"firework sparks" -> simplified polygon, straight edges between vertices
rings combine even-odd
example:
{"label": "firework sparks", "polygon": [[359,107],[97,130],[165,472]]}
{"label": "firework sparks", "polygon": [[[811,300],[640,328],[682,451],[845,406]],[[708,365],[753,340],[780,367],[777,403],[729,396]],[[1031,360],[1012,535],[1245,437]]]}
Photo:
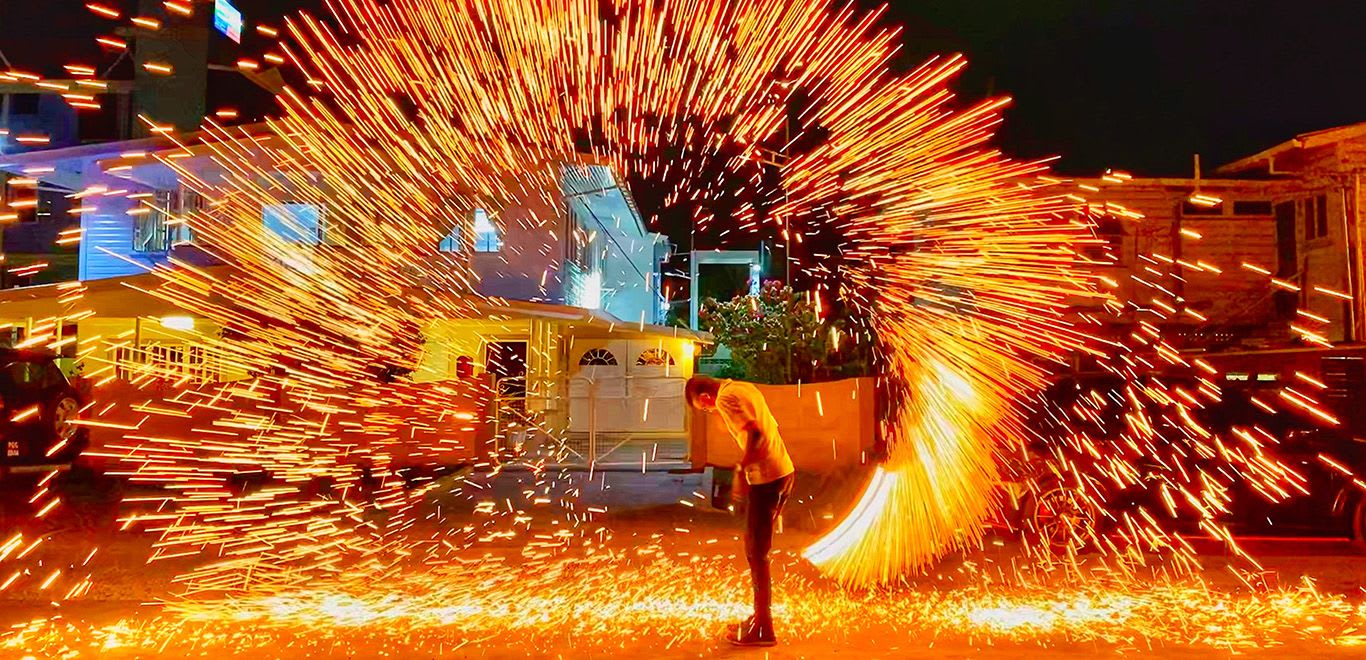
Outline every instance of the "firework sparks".
{"label": "firework sparks", "polygon": [[[154,535],[153,560],[196,559],[179,580],[190,600],[175,611],[187,622],[269,618],[307,624],[311,612],[342,621],[406,620],[421,628],[472,618],[472,635],[527,622],[493,601],[507,593],[467,583],[437,592],[430,585],[457,578],[439,570],[411,577],[414,557],[441,563],[491,538],[536,538],[526,508],[575,493],[545,456],[528,461],[538,480],[522,502],[469,498],[496,523],[436,532],[422,525],[436,481],[407,482],[401,464],[436,465],[481,414],[490,392],[388,382],[387,375],[411,370],[426,326],[441,319],[497,315],[497,301],[479,301],[469,260],[436,247],[481,209],[500,230],[543,234],[568,180],[591,184],[601,166],[665,191],[668,205],[690,205],[702,231],[780,231],[784,243],[812,246],[816,299],[832,294],[861,312],[885,368],[887,458],[849,515],[805,555],[846,586],[893,582],[951,552],[980,542],[1006,455],[1024,450],[1049,464],[1044,478],[1068,488],[1077,506],[1107,512],[1114,532],[1079,525],[1060,543],[1035,546],[1074,559],[1082,544],[1102,550],[1121,567],[1141,566],[1152,551],[1171,552],[1187,571],[1194,551],[1166,528],[1180,513],[1196,519],[1209,536],[1236,544],[1218,521],[1236,480],[1275,500],[1304,489],[1304,480],[1267,451],[1275,439],[1260,425],[1212,428],[1200,416],[1223,396],[1205,372],[1179,382],[1155,371],[1192,367],[1150,322],[1119,343],[1091,336],[1099,317],[1133,314],[1140,300],[1117,300],[1084,251],[1097,245],[1086,196],[1072,193],[1040,163],[1014,162],[989,148],[1005,100],[959,108],[946,86],[965,65],[961,57],[938,58],[903,76],[888,71],[898,34],[877,26],[878,16],[816,2],[493,2],[336,0],[328,17],[297,16],[257,33],[278,40],[267,55],[239,60],[243,70],[283,63],[305,81],[279,94],[280,116],[259,127],[210,126],[196,139],[167,135],[176,148],[153,156],[205,202],[171,223],[187,227],[224,266],[157,268],[148,295],[206,321],[207,330],[184,330],[223,366],[224,382],[148,367],[129,370],[98,355],[128,345],[128,337],[106,337],[79,347],[97,382],[163,388],[99,423],[126,433],[99,453],[135,484],[158,484],[165,495],[133,502],[121,523]],[[1100,591],[1021,602],[976,595],[928,617],[936,625],[1002,636],[1077,625],[1079,640],[1122,611],[1154,608],[1123,625],[1160,626],[1157,604],[1201,599],[1174,589],[1131,600]],[[1123,385],[1081,392],[1065,409],[1037,398],[1052,371],[1076,352],[1096,356]],[[1165,270],[1178,264],[1216,274],[1239,264],[1190,264],[1156,253],[1137,282],[1144,314],[1200,317],[1169,287]],[[689,586],[671,601],[638,593],[646,610],[707,612],[694,625],[734,614]],[[78,595],[90,587],[81,572],[31,571],[6,580]],[[1310,379],[1258,408],[1293,407],[1332,425]],[[751,193],[725,228],[698,201],[720,198],[723,181],[738,182]],[[367,591],[381,577],[467,604],[454,609]],[[81,213],[107,195],[136,201],[129,216],[164,213],[154,196],[105,188],[78,192]],[[20,533],[0,546],[0,561],[34,560],[43,539]],[[127,626],[93,632],[92,643],[143,646],[157,637]],[[1112,512],[1116,492],[1153,484],[1160,504]],[[577,616],[557,572],[539,584],[556,616]],[[887,618],[924,616],[946,602],[910,599],[889,608]],[[1286,611],[1349,613],[1350,606],[1299,595]],[[61,347],[61,321],[53,319],[28,339],[35,346]],[[63,296],[67,320],[89,318],[78,284]],[[311,220],[282,211],[264,228],[261,209],[325,208]],[[577,530],[601,511],[569,507],[561,520]],[[1062,430],[1027,449],[1038,416]],[[33,501],[41,517],[62,508],[41,489]],[[30,643],[55,629],[49,621],[18,631]],[[149,159],[131,152],[110,167],[117,174]],[[504,568],[480,572],[489,584],[507,586]],[[1101,306],[1092,318],[1072,312],[1079,300]],[[1323,340],[1318,325],[1295,327],[1309,341]],[[95,14],[121,20],[119,10],[91,2]],[[1103,204],[1104,212],[1141,222],[1128,210]],[[564,543],[557,530],[528,545]],[[1227,606],[1243,615],[1269,600]],[[1241,264],[1284,289],[1266,268]],[[480,467],[495,474],[503,467],[480,455]],[[329,588],[312,594],[303,587],[325,578]],[[148,62],[152,73],[172,74],[170,65]],[[154,18],[129,19],[151,30]]]}
{"label": "firework sparks", "polygon": [[[0,648],[55,654],[121,654],[138,657],[213,653],[233,656],[295,648],[318,654],[381,652],[386,649],[438,654],[470,645],[484,652],[531,647],[549,653],[566,639],[573,640],[573,652],[642,653],[681,651],[714,641],[715,632],[744,612],[736,595],[745,587],[728,559],[691,552],[680,558],[659,547],[636,547],[633,561],[610,552],[593,558],[535,562],[535,568],[491,557],[395,579],[361,590],[299,589],[224,601],[201,601],[89,628],[67,619],[42,619],[15,625]],[[834,589],[791,569],[778,586],[785,596],[777,604],[781,635],[792,641],[858,645],[861,639],[925,649],[1053,647],[1074,643],[1118,650],[1172,649],[1253,650],[1292,644],[1313,650],[1341,649],[1366,643],[1360,631],[1366,615],[1361,606],[1305,587],[1263,594],[1227,595],[1192,584],[1158,584],[1136,589],[1112,590],[1097,586],[1014,586],[895,589],[866,593]]]}

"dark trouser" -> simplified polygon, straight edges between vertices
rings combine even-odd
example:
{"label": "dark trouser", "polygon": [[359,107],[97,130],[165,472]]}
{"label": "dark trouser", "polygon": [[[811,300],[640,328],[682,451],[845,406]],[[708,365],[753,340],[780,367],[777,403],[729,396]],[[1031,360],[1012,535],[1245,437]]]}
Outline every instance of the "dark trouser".
{"label": "dark trouser", "polygon": [[754,615],[757,623],[771,627],[771,582],[769,554],[778,517],[792,489],[794,476],[788,475],[774,481],[750,487],[747,510],[747,527],[745,541],[745,551],[751,574],[754,596]]}

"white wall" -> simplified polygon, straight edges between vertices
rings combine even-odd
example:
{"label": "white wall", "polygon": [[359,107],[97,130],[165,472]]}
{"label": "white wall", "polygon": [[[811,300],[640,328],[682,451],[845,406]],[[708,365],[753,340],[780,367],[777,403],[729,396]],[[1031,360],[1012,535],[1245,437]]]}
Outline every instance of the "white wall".
{"label": "white wall", "polygon": [[655,282],[660,267],[657,246],[663,237],[646,230],[637,211],[606,167],[592,166],[585,175],[582,171],[565,171],[562,181],[569,209],[579,230],[592,236],[592,257],[588,272],[572,280],[568,298],[572,301],[590,301],[598,296],[583,295],[584,290],[600,286],[600,303],[596,306],[582,305],[604,311],[626,322],[656,323],[660,321],[658,295]]}
{"label": "white wall", "polygon": [[[597,431],[610,433],[639,432],[681,434],[685,432],[687,407],[683,395],[684,384],[691,373],[690,341],[681,339],[576,339],[570,352],[569,411],[569,431],[583,434],[595,427]],[[652,349],[666,351],[674,360],[674,365],[648,366],[636,364],[642,353]],[[579,364],[586,352],[603,349],[610,351],[616,359],[617,365],[592,366]]]}

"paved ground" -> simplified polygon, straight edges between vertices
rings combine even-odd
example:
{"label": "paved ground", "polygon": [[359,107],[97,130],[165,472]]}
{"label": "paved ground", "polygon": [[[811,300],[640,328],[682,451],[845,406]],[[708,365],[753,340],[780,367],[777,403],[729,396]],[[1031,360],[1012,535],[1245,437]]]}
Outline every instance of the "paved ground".
{"label": "paved ground", "polygon": [[[646,657],[800,658],[1017,657],[1028,654],[1070,658],[1140,654],[1174,658],[1366,656],[1366,611],[1361,604],[1366,562],[1339,544],[1267,543],[1260,546],[1275,591],[1249,589],[1219,556],[1207,559],[1203,585],[1177,581],[1149,584],[1080,583],[1042,574],[1016,581],[1017,550],[1011,542],[990,542],[981,551],[951,558],[929,574],[903,586],[873,593],[844,591],[824,581],[798,554],[814,535],[797,520],[777,540],[778,613],[784,645],[769,650],[735,650],[717,640],[726,625],[744,615],[746,594],[737,517],[705,507],[709,486],[705,475],[626,470],[567,473],[559,486],[583,491],[578,505],[606,511],[593,522],[596,542],[528,553],[540,530],[554,530],[553,514],[526,526],[529,536],[493,540],[436,562],[429,559],[374,578],[355,572],[345,584],[313,583],[269,597],[173,606],[147,605],[174,592],[173,577],[186,563],[145,564],[153,538],[101,529],[54,534],[50,565],[75,565],[92,544],[100,548],[85,567],[94,582],[87,597],[53,605],[58,596],[30,588],[0,591],[0,657],[464,657],[513,658]],[[481,499],[513,499],[537,483],[534,473],[511,471],[482,483]],[[435,526],[467,525],[472,518],[452,514],[461,498],[454,495],[442,504],[449,516]],[[795,513],[821,519],[820,506]],[[1314,592],[1294,589],[1312,579]]]}

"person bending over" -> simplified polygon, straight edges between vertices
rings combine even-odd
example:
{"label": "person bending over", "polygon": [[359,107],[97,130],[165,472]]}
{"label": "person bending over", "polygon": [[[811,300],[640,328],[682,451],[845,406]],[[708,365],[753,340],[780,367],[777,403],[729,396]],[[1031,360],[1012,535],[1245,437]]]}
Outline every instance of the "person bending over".
{"label": "person bending over", "polygon": [[791,491],[794,479],[794,467],[778,429],[778,425],[763,396],[755,386],[746,382],[718,379],[701,375],[690,378],[684,391],[689,405],[703,411],[720,415],[730,433],[739,445],[742,455],[738,468],[749,487],[745,548],[753,586],[754,614],[726,637],[729,642],[742,646],[773,646],[776,642],[771,612],[771,582],[769,552],[778,518]]}

